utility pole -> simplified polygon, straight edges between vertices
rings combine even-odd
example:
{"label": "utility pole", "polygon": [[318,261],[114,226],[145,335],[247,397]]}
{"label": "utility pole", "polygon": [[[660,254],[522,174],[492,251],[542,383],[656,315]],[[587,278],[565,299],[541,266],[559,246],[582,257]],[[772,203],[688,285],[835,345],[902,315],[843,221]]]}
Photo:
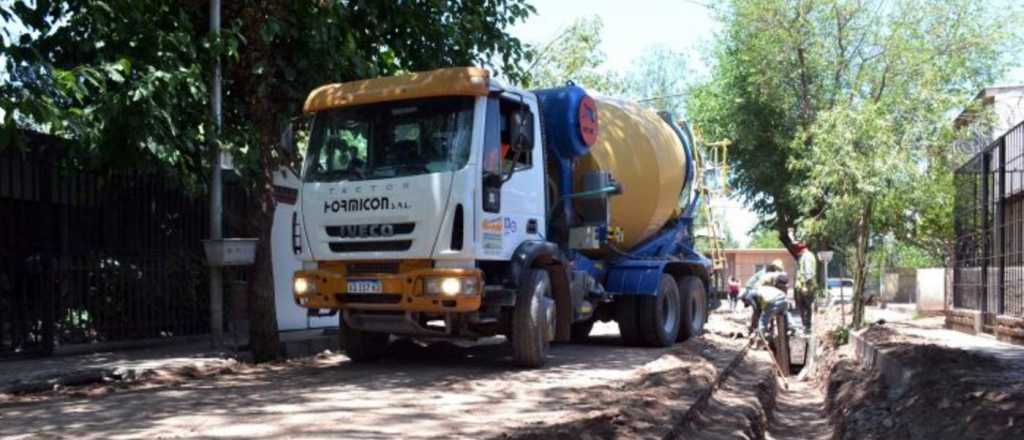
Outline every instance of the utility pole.
{"label": "utility pole", "polygon": [[[219,240],[223,239],[222,222],[223,213],[222,190],[221,153],[219,146],[219,136],[222,128],[221,83],[221,61],[219,55],[214,60],[211,83],[211,105],[212,129],[209,135],[213,166],[211,179],[210,196],[210,240]],[[213,345],[220,346],[223,342],[223,269],[218,265],[209,265],[210,313],[211,336]],[[215,41],[219,41],[221,22],[221,0],[210,0],[210,32]]]}

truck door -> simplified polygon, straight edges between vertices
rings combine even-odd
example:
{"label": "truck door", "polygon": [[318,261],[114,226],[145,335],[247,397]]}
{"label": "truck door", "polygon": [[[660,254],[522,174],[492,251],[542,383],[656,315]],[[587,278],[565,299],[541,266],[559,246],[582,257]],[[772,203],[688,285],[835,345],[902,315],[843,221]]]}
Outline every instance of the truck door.
{"label": "truck door", "polygon": [[[508,259],[520,243],[526,240],[542,239],[546,227],[545,222],[544,160],[536,100],[529,96],[508,93],[488,98],[487,113],[487,122],[482,161],[483,187],[477,240],[480,259]],[[532,133],[530,145],[520,150],[514,149],[512,138],[517,130]]]}

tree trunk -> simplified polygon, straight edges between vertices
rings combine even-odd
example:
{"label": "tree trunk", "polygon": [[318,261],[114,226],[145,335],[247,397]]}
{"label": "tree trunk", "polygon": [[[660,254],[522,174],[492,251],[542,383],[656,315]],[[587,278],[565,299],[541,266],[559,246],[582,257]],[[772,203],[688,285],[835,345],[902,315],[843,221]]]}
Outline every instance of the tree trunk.
{"label": "tree trunk", "polygon": [[273,195],[273,171],[275,167],[272,155],[272,144],[268,145],[264,139],[261,146],[260,158],[261,168],[256,189],[259,201],[256,225],[259,240],[255,263],[250,274],[248,289],[250,308],[250,346],[256,362],[272,361],[280,356],[279,340],[276,313],[271,244],[271,234],[276,204]]}
{"label": "tree trunk", "polygon": [[[270,234],[273,223],[273,214],[276,203],[273,198],[273,170],[277,169],[273,156],[272,128],[260,128],[260,170],[256,188],[259,204],[256,216],[256,228],[259,232],[259,247],[256,251],[256,259],[249,281],[249,310],[251,322],[249,329],[249,339],[255,361],[262,362],[277,359],[281,354],[280,341],[278,335],[278,317],[274,306],[272,253],[270,247]],[[273,126],[273,124],[264,123],[260,127]]]}
{"label": "tree trunk", "polygon": [[858,221],[856,231],[856,248],[854,266],[854,291],[853,296],[852,327],[859,328],[863,325],[864,313],[864,292],[866,283],[867,269],[868,264],[867,257],[867,250],[870,233],[870,220],[873,208],[873,200],[869,199],[862,213],[862,217]]}
{"label": "tree trunk", "polygon": [[[260,84],[273,84],[278,75],[277,64],[272,62],[276,48],[262,38],[260,34],[267,17],[284,17],[287,2],[279,1],[243,2],[237,4],[240,8],[236,14],[241,20],[241,33],[245,36],[246,45],[239,60],[233,66],[231,81],[246,96],[245,109],[258,133],[259,167],[255,176],[257,209],[254,221],[259,240],[255,261],[249,279],[248,292],[250,311],[250,347],[256,362],[271,361],[281,356],[276,314],[271,243],[271,233],[276,205],[273,188],[273,176],[280,163],[274,154],[279,138],[280,116],[285,113],[286,103],[281,97],[261,88]],[[265,66],[259,74],[254,73],[254,66]]]}

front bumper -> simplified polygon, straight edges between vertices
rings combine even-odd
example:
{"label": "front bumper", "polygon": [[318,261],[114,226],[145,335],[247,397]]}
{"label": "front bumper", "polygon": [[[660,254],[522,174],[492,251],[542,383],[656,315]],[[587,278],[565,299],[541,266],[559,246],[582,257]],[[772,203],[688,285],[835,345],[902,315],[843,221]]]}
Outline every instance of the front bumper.
{"label": "front bumper", "polygon": [[[396,273],[369,273],[349,274],[345,263],[335,263],[328,265],[323,264],[316,270],[296,271],[293,280],[303,278],[310,287],[304,292],[293,291],[295,301],[299,306],[312,309],[427,312],[439,313],[476,311],[480,309],[483,287],[483,273],[478,269],[431,268],[428,264],[402,264]],[[425,279],[443,277],[476,280],[476,291],[470,294],[460,293],[455,295],[429,294],[425,293]],[[349,280],[378,280],[381,285],[381,293],[351,293],[347,291]]]}

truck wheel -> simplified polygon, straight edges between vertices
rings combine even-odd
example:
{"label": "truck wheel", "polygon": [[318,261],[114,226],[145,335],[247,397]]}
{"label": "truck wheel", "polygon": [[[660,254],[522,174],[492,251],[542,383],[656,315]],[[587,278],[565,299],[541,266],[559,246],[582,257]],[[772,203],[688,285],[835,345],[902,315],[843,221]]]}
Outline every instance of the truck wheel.
{"label": "truck wheel", "polygon": [[571,342],[576,343],[585,343],[589,340],[589,336],[595,323],[593,318],[572,324],[571,329]]}
{"label": "truck wheel", "polygon": [[636,298],[632,296],[619,296],[615,301],[615,305],[616,319],[623,344],[627,346],[638,346],[643,345],[643,340],[640,335],[636,305]]}
{"label": "truck wheel", "polygon": [[697,276],[682,276],[678,282],[678,288],[682,302],[681,313],[681,323],[680,330],[678,334],[678,341],[683,341],[691,337],[698,336],[703,332],[703,328],[707,318],[707,296],[704,284]]}
{"label": "truck wheel", "polygon": [[341,343],[341,347],[349,358],[354,362],[370,362],[378,360],[385,354],[389,345],[390,335],[386,333],[368,332],[351,328],[345,321],[343,316],[340,321],[339,339]]}
{"label": "truck wheel", "polygon": [[645,295],[636,298],[641,337],[646,345],[658,347],[667,347],[675,343],[680,329],[681,305],[679,290],[674,278],[670,275],[663,273],[656,295],[652,296]]}
{"label": "truck wheel", "polygon": [[513,314],[512,330],[509,338],[512,344],[514,362],[518,365],[531,368],[543,366],[545,362],[550,343],[554,336],[555,314],[555,305],[551,292],[550,280],[546,271],[541,269],[531,269],[528,274],[527,280],[519,289]]}

